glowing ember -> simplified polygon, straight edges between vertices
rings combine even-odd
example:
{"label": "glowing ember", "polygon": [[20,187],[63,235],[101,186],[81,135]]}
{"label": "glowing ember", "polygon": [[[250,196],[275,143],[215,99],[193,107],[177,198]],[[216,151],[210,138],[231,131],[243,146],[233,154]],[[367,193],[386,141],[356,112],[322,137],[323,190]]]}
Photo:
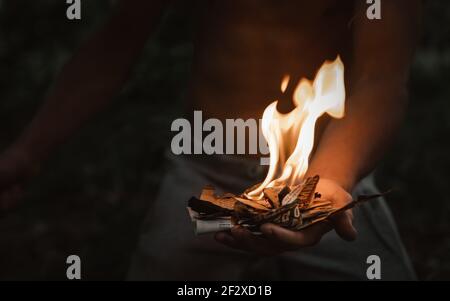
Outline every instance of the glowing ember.
{"label": "glowing ember", "polygon": [[[341,60],[338,56],[333,62],[325,62],[319,70],[313,82],[306,79],[301,80],[294,91],[293,100],[295,107],[292,111],[286,114],[282,114],[277,111],[277,101],[273,102],[265,109],[262,120],[262,132],[269,145],[270,155],[270,166],[265,180],[256,188],[245,195],[253,199],[262,199],[264,188],[284,185],[293,186],[300,184],[308,168],[309,157],[314,145],[314,132],[317,119],[326,113],[335,118],[342,118],[344,114],[345,100],[344,67]],[[289,76],[285,76],[282,81],[281,92],[285,91],[289,83]]]}

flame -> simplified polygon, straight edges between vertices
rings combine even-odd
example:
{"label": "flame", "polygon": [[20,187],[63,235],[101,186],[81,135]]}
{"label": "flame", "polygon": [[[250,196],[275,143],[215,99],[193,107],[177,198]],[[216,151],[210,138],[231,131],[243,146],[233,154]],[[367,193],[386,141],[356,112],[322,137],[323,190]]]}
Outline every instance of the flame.
{"label": "flame", "polygon": [[286,90],[290,80],[290,76],[289,75],[285,75],[282,80],[280,88],[280,89],[283,94]]}
{"label": "flame", "polygon": [[[332,62],[326,61],[319,70],[313,82],[306,79],[301,79],[293,94],[293,101],[295,108],[287,114],[282,114],[277,111],[277,101],[272,102],[265,110],[262,119],[262,132],[268,144],[270,153],[270,164],[266,179],[256,188],[246,194],[250,197],[257,198],[262,197],[263,188],[276,186],[281,183],[291,186],[301,183],[308,168],[309,158],[314,145],[314,138],[315,126],[317,119],[326,113],[335,118],[340,118],[344,117],[345,101],[344,66],[339,56]],[[289,76],[285,76],[282,81],[281,90],[285,91],[289,82]]]}

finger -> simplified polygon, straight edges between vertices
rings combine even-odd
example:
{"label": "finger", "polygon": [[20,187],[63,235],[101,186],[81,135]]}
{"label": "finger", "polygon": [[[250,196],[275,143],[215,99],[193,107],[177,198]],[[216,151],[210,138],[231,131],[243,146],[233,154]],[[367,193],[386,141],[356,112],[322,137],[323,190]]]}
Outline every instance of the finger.
{"label": "finger", "polygon": [[236,238],[234,238],[230,231],[227,232],[225,231],[221,232],[216,233],[214,238],[220,243],[232,248],[246,251],[250,251],[241,243],[236,240]]}
{"label": "finger", "polygon": [[293,247],[305,247],[314,245],[318,243],[323,235],[331,230],[332,226],[326,223],[319,223],[303,230],[297,231],[292,231],[276,225],[274,224],[266,224],[262,225],[260,229],[268,239],[272,241],[289,245]]}
{"label": "finger", "polygon": [[346,212],[341,212],[331,217],[331,220],[333,224],[338,235],[345,240],[350,241],[352,241],[356,239],[357,233],[356,229],[354,227],[352,222],[353,218],[353,215],[351,211],[344,211]]}
{"label": "finger", "polygon": [[226,232],[217,232],[214,237],[216,241],[225,245],[232,248],[236,249],[240,249],[239,245],[232,235]]}
{"label": "finger", "polygon": [[266,256],[273,255],[280,253],[282,250],[268,240],[253,234],[248,230],[242,227],[235,227],[231,229],[231,234],[236,241],[239,247],[240,248],[247,251]]}

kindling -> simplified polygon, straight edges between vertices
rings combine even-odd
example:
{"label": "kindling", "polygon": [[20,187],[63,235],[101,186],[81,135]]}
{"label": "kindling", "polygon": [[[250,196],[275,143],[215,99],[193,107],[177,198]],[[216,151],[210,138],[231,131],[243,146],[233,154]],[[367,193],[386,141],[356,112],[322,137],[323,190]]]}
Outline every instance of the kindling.
{"label": "kindling", "polygon": [[[171,125],[171,131],[178,133],[172,138],[171,145],[171,150],[175,155],[188,154],[204,154],[208,155],[219,154],[256,154],[269,155],[269,149],[266,141],[262,134],[261,127],[261,120],[249,119],[245,120],[241,119],[225,119],[225,126],[221,120],[212,118],[203,121],[202,111],[194,111],[193,126],[189,120],[181,118],[174,120]],[[261,165],[269,165],[269,159],[267,156],[261,159]]]}

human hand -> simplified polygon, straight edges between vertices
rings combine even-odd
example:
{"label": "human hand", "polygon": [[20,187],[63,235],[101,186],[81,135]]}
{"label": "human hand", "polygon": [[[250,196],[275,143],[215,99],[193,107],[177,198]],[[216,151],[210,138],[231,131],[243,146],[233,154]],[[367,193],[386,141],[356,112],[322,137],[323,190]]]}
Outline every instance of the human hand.
{"label": "human hand", "polygon": [[[319,243],[324,234],[330,231],[334,228],[338,235],[344,239],[350,241],[356,239],[356,231],[352,225],[353,215],[351,210],[346,210],[333,216],[328,220],[321,222],[299,231],[292,231],[273,224],[264,224],[260,228],[263,235],[257,235],[253,234],[248,230],[239,226],[234,227],[230,232],[220,232],[215,235],[216,240],[230,247],[247,251],[263,255],[273,255],[288,251],[292,251],[301,248],[311,246]],[[352,196],[336,182],[332,180],[321,178],[317,184],[316,191],[320,193],[323,198],[331,201],[334,207],[339,208],[347,204],[352,201]]]}

